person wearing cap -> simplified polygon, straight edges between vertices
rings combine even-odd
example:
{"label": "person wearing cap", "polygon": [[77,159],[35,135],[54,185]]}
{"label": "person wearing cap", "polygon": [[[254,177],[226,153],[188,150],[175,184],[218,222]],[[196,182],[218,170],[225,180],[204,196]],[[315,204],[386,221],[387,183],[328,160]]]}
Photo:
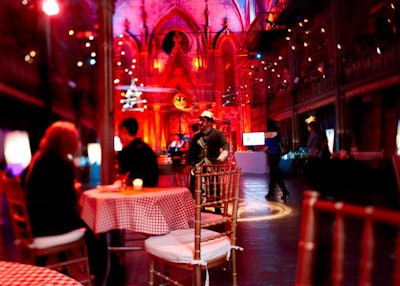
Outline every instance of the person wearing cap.
{"label": "person wearing cap", "polygon": [[312,115],[305,120],[309,132],[310,132],[307,143],[307,147],[309,150],[308,156],[311,157],[323,158],[324,159],[330,158],[330,153],[328,147],[328,143],[326,134],[321,129],[317,121],[316,117]]}
{"label": "person wearing cap", "polygon": [[213,128],[214,120],[214,116],[211,111],[205,110],[200,114],[200,131],[194,135],[189,144],[188,156],[186,162],[191,168],[190,190],[194,196],[194,189],[195,185],[194,180],[194,172],[200,169],[201,164],[211,164],[213,165],[223,163],[227,159],[230,149],[230,145],[222,131],[217,129]]}
{"label": "person wearing cap", "polygon": [[326,171],[325,165],[327,161],[331,155],[328,146],[328,142],[327,137],[325,133],[320,127],[316,117],[312,115],[305,120],[309,133],[309,137],[307,143],[307,148],[309,149],[307,163],[306,161],[305,172],[306,176],[309,178],[310,182],[312,188],[320,192],[322,197],[326,196],[326,192],[324,187],[327,181],[326,176],[325,169]]}

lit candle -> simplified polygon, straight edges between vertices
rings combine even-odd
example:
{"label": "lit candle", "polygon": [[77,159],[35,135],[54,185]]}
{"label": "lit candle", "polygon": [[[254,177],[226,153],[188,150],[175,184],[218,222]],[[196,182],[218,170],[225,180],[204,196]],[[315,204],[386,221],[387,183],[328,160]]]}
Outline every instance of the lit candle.
{"label": "lit candle", "polygon": [[134,179],[133,182],[133,186],[134,190],[141,190],[142,188],[143,183],[142,179]]}

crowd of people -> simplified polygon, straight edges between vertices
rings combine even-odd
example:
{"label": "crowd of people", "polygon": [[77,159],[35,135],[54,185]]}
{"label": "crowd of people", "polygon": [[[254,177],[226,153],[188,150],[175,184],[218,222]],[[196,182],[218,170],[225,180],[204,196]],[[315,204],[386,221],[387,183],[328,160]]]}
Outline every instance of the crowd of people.
{"label": "crowd of people", "polygon": [[[80,148],[79,134],[77,128],[73,123],[65,121],[57,121],[47,128],[38,148],[29,165],[21,175],[21,185],[26,195],[26,201],[34,236],[43,236],[63,234],[82,227],[86,227],[84,221],[80,218],[79,197],[82,191],[82,184],[76,180],[75,166],[73,158]],[[126,186],[131,185],[133,180],[137,178],[142,179],[144,187],[154,187],[159,185],[159,170],[157,155],[151,147],[138,136],[139,124],[135,118],[128,118],[119,123],[118,134],[123,148],[116,155],[118,177]],[[203,163],[212,164],[223,162],[228,157],[229,145],[223,132],[213,127],[214,119],[213,113],[205,110],[200,117],[200,123],[192,125],[192,138],[188,144],[187,150],[183,150],[185,143],[183,139],[179,134],[170,145],[168,149],[187,153],[187,163],[193,174]],[[87,228],[87,235],[90,265],[94,275],[101,276],[105,268],[99,264],[104,264],[105,254],[103,250],[105,241],[103,241]],[[192,177],[191,190],[194,194],[194,177]],[[37,261],[42,265],[46,261]]]}
{"label": "crowd of people", "polygon": [[[75,166],[72,159],[80,147],[79,135],[76,126],[72,123],[64,121],[59,121],[54,123],[47,129],[31,162],[21,176],[21,183],[26,195],[26,200],[34,236],[41,236],[61,234],[85,226],[80,217],[78,202],[82,186],[75,178]],[[199,123],[192,126],[191,139],[187,143],[178,133],[168,147],[169,151],[173,154],[185,152],[186,160],[186,167],[190,173],[190,183],[189,188],[193,196],[195,189],[195,172],[202,169],[203,164],[214,165],[226,162],[230,149],[230,145],[223,131],[215,128],[214,114],[206,109],[199,117]],[[138,136],[139,125],[136,119],[128,118],[119,123],[118,134],[123,147],[117,154],[118,172],[126,185],[131,185],[133,180],[137,178],[143,179],[143,187],[154,187],[159,185],[159,168],[155,151]],[[267,155],[269,170],[269,188],[265,197],[269,200],[276,200],[276,186],[280,188],[282,192],[281,199],[286,202],[289,192],[284,181],[284,176],[279,167],[281,156],[280,144],[281,136],[276,120],[268,119],[267,124],[267,129],[265,133],[265,151]],[[320,128],[315,116],[310,116],[306,121],[310,133],[307,144],[309,151],[310,168],[312,173],[317,177],[321,166],[320,161],[330,158],[326,135]],[[97,267],[99,255],[94,247],[98,247],[99,243],[89,229],[88,239],[92,244],[89,251],[94,272],[100,271],[101,267]],[[318,189],[318,180],[312,180],[314,187]]]}

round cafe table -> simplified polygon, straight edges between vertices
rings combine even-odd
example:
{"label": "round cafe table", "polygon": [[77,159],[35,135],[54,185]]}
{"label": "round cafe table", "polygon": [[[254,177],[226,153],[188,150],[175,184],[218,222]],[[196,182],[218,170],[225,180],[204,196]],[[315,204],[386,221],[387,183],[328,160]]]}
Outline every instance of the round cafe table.
{"label": "round cafe table", "polygon": [[34,285],[47,286],[82,286],[82,284],[67,276],[54,270],[48,268],[13,262],[0,261],[0,285],[5,286],[30,286]]}
{"label": "round cafe table", "polygon": [[[171,230],[189,228],[189,219],[194,217],[194,201],[188,188],[182,187],[160,187],[144,188],[141,190],[134,190],[129,188],[125,190],[113,185],[107,186],[98,186],[97,188],[83,192],[80,198],[81,216],[88,226],[97,234],[106,233],[106,238],[107,250],[111,245],[111,236],[110,231],[119,229],[139,233],[150,235],[159,235],[169,233]],[[106,259],[107,261],[105,276],[103,283],[106,285],[111,265],[110,256],[110,251],[108,249]]]}

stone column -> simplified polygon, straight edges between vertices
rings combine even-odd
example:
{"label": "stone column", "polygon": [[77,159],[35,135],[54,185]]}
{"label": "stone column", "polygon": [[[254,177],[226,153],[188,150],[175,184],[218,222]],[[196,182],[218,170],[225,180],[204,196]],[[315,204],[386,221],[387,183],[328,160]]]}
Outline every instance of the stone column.
{"label": "stone column", "polygon": [[98,0],[98,21],[99,25],[98,32],[98,86],[97,95],[98,101],[97,112],[98,132],[102,150],[101,175],[101,184],[109,184],[113,182],[115,178],[115,164],[114,141],[114,113],[113,90],[113,69],[112,65],[113,53],[113,42],[112,19],[114,11],[114,0]]}

